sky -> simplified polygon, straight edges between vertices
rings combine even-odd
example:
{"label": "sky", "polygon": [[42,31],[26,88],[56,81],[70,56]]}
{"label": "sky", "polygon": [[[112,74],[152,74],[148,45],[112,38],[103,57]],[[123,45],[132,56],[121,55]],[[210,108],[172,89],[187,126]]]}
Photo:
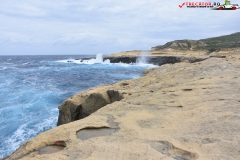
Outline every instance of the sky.
{"label": "sky", "polygon": [[[148,50],[155,46],[164,44],[170,41],[184,39],[191,39],[195,40],[234,33],[240,31],[240,9],[233,11],[217,11],[206,8],[188,8],[185,6],[180,9],[178,5],[182,4],[185,0],[87,0],[1,0],[0,9],[0,55],[64,55],[99,54],[97,53],[107,54],[116,53],[121,51],[138,50]],[[240,5],[240,0],[232,0],[231,3]],[[219,1],[223,5],[223,0]],[[199,1],[193,0],[194,3]],[[216,2],[210,0],[209,2]]]}

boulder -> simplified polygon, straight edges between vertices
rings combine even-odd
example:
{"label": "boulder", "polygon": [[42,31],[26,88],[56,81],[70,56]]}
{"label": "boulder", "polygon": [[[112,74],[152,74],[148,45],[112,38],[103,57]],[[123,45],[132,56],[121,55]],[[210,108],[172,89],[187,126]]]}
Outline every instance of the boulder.
{"label": "boulder", "polygon": [[93,90],[95,89],[88,90],[78,94],[70,98],[63,102],[63,103],[59,108],[58,126],[64,124],[78,120],[86,117],[93,113],[99,109],[109,104],[119,100],[123,99],[123,95],[118,92],[120,91],[111,90],[107,90],[107,88],[102,87],[101,89]]}

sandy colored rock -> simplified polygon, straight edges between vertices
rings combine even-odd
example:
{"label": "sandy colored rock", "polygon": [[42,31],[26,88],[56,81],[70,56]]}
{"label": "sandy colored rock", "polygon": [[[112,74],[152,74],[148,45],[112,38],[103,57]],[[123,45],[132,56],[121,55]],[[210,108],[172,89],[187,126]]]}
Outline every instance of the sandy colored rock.
{"label": "sandy colored rock", "polygon": [[102,107],[106,106],[106,105],[114,102],[123,99],[123,95],[118,91],[112,90],[108,90],[109,86],[104,86],[94,89],[90,89],[78,94],[77,94],[70,98],[64,101],[62,105],[58,107],[59,109],[58,126],[64,124],[84,118],[88,116],[96,111]]}
{"label": "sandy colored rock", "polygon": [[240,49],[236,48],[232,49],[233,48],[225,49],[221,49],[217,51],[210,52],[207,50],[187,50],[173,49],[169,48],[165,49],[154,50],[154,47],[152,50],[138,51],[131,51],[115,53],[110,55],[112,57],[118,57],[131,56],[129,57],[138,56],[142,54],[140,53],[149,53],[149,56],[176,56],[193,57],[191,56],[198,57],[205,57],[209,55],[212,56],[218,56],[225,55],[223,56],[230,55],[239,55],[240,53]]}
{"label": "sandy colored rock", "polygon": [[[11,155],[7,159],[20,159],[24,160],[31,159],[38,160],[42,159],[55,160],[79,160],[83,159],[90,160],[115,160],[151,160],[166,160],[170,159],[185,160],[236,160],[240,158],[240,57],[232,55],[225,58],[210,58],[204,61],[190,64],[185,62],[173,64],[167,64],[144,72],[143,76],[137,79],[129,80],[103,86],[79,93],[63,103],[71,103],[74,107],[85,102],[90,93],[105,93],[109,90],[117,91],[123,95],[123,99],[110,103],[83,119],[59,126],[53,129],[39,135],[25,143]],[[119,128],[115,132],[109,135],[90,138],[86,140],[78,139],[76,135],[79,131],[85,128],[113,128],[113,123],[115,124],[114,128]],[[61,151],[50,154],[38,154],[38,150],[42,147],[53,144],[57,141],[65,141],[66,147]],[[110,91],[114,98],[118,97],[115,92]]]}

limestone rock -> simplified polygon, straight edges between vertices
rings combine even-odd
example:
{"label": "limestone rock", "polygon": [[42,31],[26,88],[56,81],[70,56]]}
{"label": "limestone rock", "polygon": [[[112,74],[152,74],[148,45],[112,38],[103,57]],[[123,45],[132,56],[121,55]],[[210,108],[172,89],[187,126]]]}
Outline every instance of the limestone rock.
{"label": "limestone rock", "polygon": [[110,100],[107,94],[106,93],[105,91],[104,94],[96,93],[91,94],[87,97],[86,101],[82,104],[81,105],[83,114],[88,115],[89,115],[102,107],[105,106],[110,103]]}
{"label": "limestone rock", "polygon": [[[91,160],[95,159],[110,160],[134,160],[157,159],[169,160],[173,159],[192,160],[205,160],[222,159],[235,160],[240,159],[240,82],[240,55],[232,55],[225,58],[212,57],[204,61],[193,63],[184,62],[172,64],[168,64],[146,71],[142,77],[109,85],[102,86],[82,92],[65,101],[63,105],[59,107],[60,111],[67,111],[63,119],[71,120],[71,116],[77,109],[80,105],[93,107],[99,100],[99,105],[85,112],[89,114],[95,110],[95,112],[84,118],[67,124],[61,125],[53,129],[40,134],[22,145],[12,154],[5,159],[9,160],[18,159],[25,160],[29,159],[38,160],[46,159],[51,160],[61,159],[68,160],[80,160],[84,159]],[[44,147],[54,144],[59,141],[65,142],[66,146],[63,150],[50,154],[39,154],[39,150]],[[80,139],[86,133],[91,134],[84,139]],[[125,98],[118,99],[118,92]],[[98,100],[92,100],[95,96]]]}
{"label": "limestone rock", "polygon": [[116,102],[114,101],[119,101],[123,99],[123,97],[119,92],[119,91],[112,90],[108,90],[107,92],[111,101],[111,103]]}
{"label": "limestone rock", "polygon": [[99,87],[102,89],[91,89],[78,94],[68,99],[60,106],[59,107],[59,111],[58,126],[64,124],[78,120],[86,117],[93,113],[102,107],[106,106],[106,105],[114,102],[123,99],[123,95],[118,91],[112,90],[107,90],[108,86]]}

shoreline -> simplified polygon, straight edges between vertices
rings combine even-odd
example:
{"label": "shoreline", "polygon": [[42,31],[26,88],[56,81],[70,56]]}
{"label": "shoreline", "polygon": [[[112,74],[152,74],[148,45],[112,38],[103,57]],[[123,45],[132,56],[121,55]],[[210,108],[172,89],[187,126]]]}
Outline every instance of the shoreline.
{"label": "shoreline", "polygon": [[[188,159],[213,159],[215,156],[223,158],[230,156],[234,158],[238,157],[237,152],[230,155],[237,146],[233,141],[240,138],[237,134],[240,130],[224,130],[225,126],[221,121],[217,121],[218,117],[224,118],[228,108],[225,107],[225,102],[232,105],[231,110],[237,110],[238,102],[236,97],[240,97],[240,88],[237,83],[240,76],[239,70],[233,70],[239,67],[239,57],[230,56],[224,57],[209,57],[209,58],[193,63],[187,59],[182,59],[181,63],[172,63],[163,65],[159,67],[146,70],[140,78],[122,81],[113,84],[101,86],[83,91],[64,101],[62,107],[63,117],[71,123],[64,124],[45,132],[26,142],[12,154],[4,159],[32,158],[33,159],[53,159],[57,157],[60,159],[84,159],[88,158],[95,159],[109,159],[109,154],[116,159],[120,159],[123,154],[127,159],[140,157],[145,158],[172,158],[176,157]],[[106,128],[117,128],[111,135],[101,136],[87,140],[81,140],[75,135],[80,131],[89,128],[93,128],[97,129]],[[38,152],[42,147],[55,144],[58,141],[63,141],[67,147],[57,153],[39,155]],[[233,114],[229,113],[230,119],[225,120],[229,128],[237,128],[233,118],[240,115],[236,112]],[[230,93],[234,94],[235,99],[227,98]],[[75,121],[74,118],[82,116],[83,119]],[[228,141],[229,137],[234,140]],[[148,152],[145,151],[147,146]],[[215,126],[213,129],[211,125]]]}
{"label": "shoreline", "polygon": [[[58,126],[82,119],[87,117],[101,108],[116,101],[119,101],[123,99],[124,95],[124,93],[118,93],[120,92],[113,90],[115,89],[110,90],[104,88],[100,90],[107,90],[99,93],[92,92],[90,91],[95,89],[93,88],[92,88],[79,93],[78,93],[67,99],[58,107],[59,111],[58,121],[57,126]],[[173,64],[182,62],[193,63],[200,62],[206,60],[207,58],[186,57],[182,56],[144,56],[149,58],[148,60],[149,64],[158,65],[158,67],[162,65],[169,64]],[[106,56],[102,59],[104,60],[109,59],[111,63],[135,63],[136,61],[140,56],[122,56],[116,57]],[[106,86],[111,85],[113,84],[106,84],[102,86]],[[88,60],[91,58],[86,58],[82,60]]]}

